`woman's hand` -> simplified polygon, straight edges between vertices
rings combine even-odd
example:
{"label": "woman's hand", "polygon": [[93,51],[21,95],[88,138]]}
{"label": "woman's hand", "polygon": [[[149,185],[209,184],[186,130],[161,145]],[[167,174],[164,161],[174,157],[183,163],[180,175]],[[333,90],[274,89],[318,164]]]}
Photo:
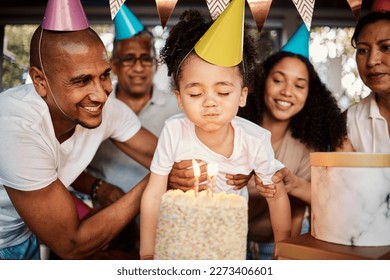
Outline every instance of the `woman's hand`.
{"label": "woman's hand", "polygon": [[[291,172],[288,168],[284,167],[284,168],[276,172],[272,178],[273,183],[276,184],[282,182],[288,194],[294,187],[296,178],[295,175],[291,173]],[[272,198],[276,194],[276,190],[275,185],[264,185],[261,180],[258,176],[255,176],[256,188],[263,197],[268,198]]]}
{"label": "woman's hand", "polygon": [[247,175],[241,174],[236,174],[234,175],[230,174],[226,174],[227,181],[226,181],[228,185],[236,186],[234,188],[234,190],[238,190],[248,185],[248,183],[251,178],[253,174],[253,172],[251,172],[251,173]]}
{"label": "woman's hand", "polygon": [[345,136],[342,145],[340,147],[336,147],[336,152],[355,152],[354,148],[348,137],[349,136]]}

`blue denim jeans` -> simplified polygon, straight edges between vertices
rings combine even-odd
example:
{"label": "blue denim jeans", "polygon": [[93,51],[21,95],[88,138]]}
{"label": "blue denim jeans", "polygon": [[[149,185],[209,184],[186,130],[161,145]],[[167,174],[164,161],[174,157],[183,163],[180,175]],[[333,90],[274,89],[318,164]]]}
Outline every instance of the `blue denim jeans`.
{"label": "blue denim jeans", "polygon": [[247,257],[246,255],[247,260],[271,260],[273,256],[274,250],[274,244],[273,242],[265,243],[259,243],[251,241],[247,241]]}
{"label": "blue denim jeans", "polygon": [[[271,260],[273,256],[274,250],[274,242],[264,243],[259,243],[247,240],[247,260]],[[309,232],[310,228],[309,218],[305,217],[303,221],[301,230],[301,234],[304,234]]]}
{"label": "blue denim jeans", "polygon": [[39,242],[35,235],[33,233],[27,240],[20,244],[2,249],[0,249],[0,259],[19,260],[40,260],[40,247]]}

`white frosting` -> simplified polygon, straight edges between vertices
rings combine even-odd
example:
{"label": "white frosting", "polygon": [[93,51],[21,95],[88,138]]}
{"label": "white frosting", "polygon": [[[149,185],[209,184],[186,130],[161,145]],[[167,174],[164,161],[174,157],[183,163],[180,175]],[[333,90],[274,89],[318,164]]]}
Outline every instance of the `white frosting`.
{"label": "white frosting", "polygon": [[195,198],[195,193],[193,190],[185,192],[178,190],[172,190],[165,193],[162,198],[159,215],[157,230],[155,253],[155,259],[213,259],[217,260],[228,259],[245,259],[246,255],[246,240],[248,228],[248,210],[247,201],[241,196],[234,194],[219,193],[209,194],[205,191],[201,192]]}

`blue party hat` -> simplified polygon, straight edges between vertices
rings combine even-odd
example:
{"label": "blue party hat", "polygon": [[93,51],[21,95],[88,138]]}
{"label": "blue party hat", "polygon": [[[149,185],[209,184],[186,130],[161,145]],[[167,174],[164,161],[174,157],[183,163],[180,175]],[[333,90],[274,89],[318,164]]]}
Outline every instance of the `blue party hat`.
{"label": "blue party hat", "polygon": [[116,34],[115,39],[118,40],[122,40],[130,38],[137,34],[141,32],[144,28],[143,24],[140,21],[130,10],[126,5],[122,5],[120,9],[116,15],[114,19],[115,28]]}
{"label": "blue party hat", "polygon": [[305,58],[309,58],[309,32],[305,24],[302,23],[300,26],[291,37],[287,43],[281,48],[281,51],[290,52],[292,53],[301,55],[305,57]]}

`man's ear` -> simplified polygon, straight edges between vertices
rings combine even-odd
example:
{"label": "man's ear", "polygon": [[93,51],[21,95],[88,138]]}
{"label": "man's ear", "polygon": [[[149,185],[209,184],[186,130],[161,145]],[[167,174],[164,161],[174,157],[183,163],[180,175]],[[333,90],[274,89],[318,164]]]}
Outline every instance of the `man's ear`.
{"label": "man's ear", "polygon": [[29,70],[29,74],[31,78],[33,84],[36,90],[41,97],[46,97],[46,96],[48,92],[47,82],[42,71],[36,67],[35,66],[31,66]]}
{"label": "man's ear", "polygon": [[182,101],[181,99],[180,92],[178,90],[174,90],[174,93],[176,97],[177,101],[177,102],[179,109],[183,109]]}
{"label": "man's ear", "polygon": [[118,71],[116,70],[118,70],[118,66],[117,61],[113,58],[110,59],[111,70],[112,68],[111,72],[115,75],[117,75]]}

